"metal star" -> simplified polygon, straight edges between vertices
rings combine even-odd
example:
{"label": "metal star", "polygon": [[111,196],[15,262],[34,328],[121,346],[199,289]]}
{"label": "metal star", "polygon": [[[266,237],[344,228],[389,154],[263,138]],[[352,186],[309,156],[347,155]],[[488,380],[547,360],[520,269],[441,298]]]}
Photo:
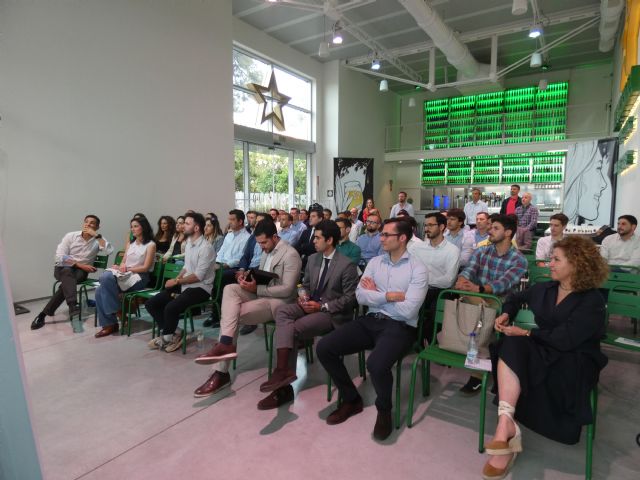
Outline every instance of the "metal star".
{"label": "metal star", "polygon": [[[274,127],[280,131],[285,131],[285,123],[282,108],[290,102],[291,97],[285,95],[278,91],[278,88],[273,70],[267,87],[254,83],[249,83],[245,86],[253,93],[254,98],[258,104],[263,104],[262,123],[271,119]],[[267,113],[267,109],[271,103],[265,98],[265,94],[269,95],[276,104],[272,106],[271,112]]]}

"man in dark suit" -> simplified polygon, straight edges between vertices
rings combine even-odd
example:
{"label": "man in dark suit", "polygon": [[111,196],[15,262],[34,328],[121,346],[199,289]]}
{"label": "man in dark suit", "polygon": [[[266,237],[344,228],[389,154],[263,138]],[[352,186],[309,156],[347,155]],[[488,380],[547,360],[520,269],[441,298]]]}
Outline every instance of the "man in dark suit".
{"label": "man in dark suit", "polygon": [[277,359],[277,365],[270,379],[260,386],[260,391],[272,393],[258,403],[258,409],[265,410],[275,408],[293,400],[294,395],[291,383],[297,379],[296,372],[297,340],[311,338],[328,332],[352,319],[355,294],[358,278],[356,264],[335,249],[340,239],[340,230],[334,221],[324,220],[315,225],[314,242],[317,252],[308,258],[302,286],[311,298],[298,297],[297,303],[279,306],[275,314],[276,328],[275,332]]}
{"label": "man in dark suit", "polygon": [[313,240],[314,236],[314,231],[315,225],[322,221],[323,217],[322,207],[315,208],[312,206],[310,208],[308,228],[302,233],[298,242],[295,248],[303,259],[303,264],[305,258],[316,253]]}

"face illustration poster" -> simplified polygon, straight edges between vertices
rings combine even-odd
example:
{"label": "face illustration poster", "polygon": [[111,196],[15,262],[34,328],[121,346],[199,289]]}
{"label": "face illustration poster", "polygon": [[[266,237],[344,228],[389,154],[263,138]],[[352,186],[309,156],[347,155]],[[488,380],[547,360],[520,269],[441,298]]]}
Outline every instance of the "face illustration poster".
{"label": "face illustration poster", "polygon": [[334,179],[335,201],[337,212],[349,211],[352,208],[357,208],[359,213],[363,208],[364,202],[369,198],[373,197],[373,158],[346,158],[338,157],[334,159]]}
{"label": "face illustration poster", "polygon": [[615,193],[615,184],[614,165],[617,160],[618,150],[618,144],[615,138],[576,143],[569,147],[566,161],[563,211],[569,218],[569,223],[578,225],[587,224],[597,226],[612,225],[612,221]]}

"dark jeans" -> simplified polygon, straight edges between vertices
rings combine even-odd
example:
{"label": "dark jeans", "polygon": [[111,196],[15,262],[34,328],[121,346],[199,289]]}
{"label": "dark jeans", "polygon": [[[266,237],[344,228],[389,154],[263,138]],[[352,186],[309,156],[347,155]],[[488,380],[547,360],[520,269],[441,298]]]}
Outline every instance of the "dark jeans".
{"label": "dark jeans", "polygon": [[190,306],[207,301],[211,296],[203,289],[198,287],[194,288],[189,288],[180,293],[180,285],[169,289],[165,289],[145,302],[145,307],[161,330],[163,335],[169,335],[175,333],[180,319],[180,315]]}
{"label": "dark jeans", "polygon": [[403,322],[394,320],[387,317],[379,318],[370,315],[359,317],[355,320],[347,323],[323,337],[319,342],[316,349],[318,358],[335,383],[345,402],[354,402],[359,396],[356,388],[352,381],[341,357],[345,355],[353,354],[366,349],[372,350],[367,360],[367,368],[370,374],[377,396],[375,404],[378,410],[382,412],[390,412],[392,408],[393,375],[392,370],[393,365],[408,352],[416,339],[418,329],[408,326]]}
{"label": "dark jeans", "polygon": [[76,267],[64,267],[56,266],[54,269],[54,278],[62,283],[42,311],[48,316],[53,316],[58,307],[65,301],[69,306],[77,304],[77,283],[83,281],[88,277],[88,273]]}
{"label": "dark jeans", "polygon": [[426,310],[426,315],[423,327],[423,339],[427,340],[430,345],[433,341],[433,332],[435,320],[437,301],[438,295],[445,289],[429,286],[423,305]]}

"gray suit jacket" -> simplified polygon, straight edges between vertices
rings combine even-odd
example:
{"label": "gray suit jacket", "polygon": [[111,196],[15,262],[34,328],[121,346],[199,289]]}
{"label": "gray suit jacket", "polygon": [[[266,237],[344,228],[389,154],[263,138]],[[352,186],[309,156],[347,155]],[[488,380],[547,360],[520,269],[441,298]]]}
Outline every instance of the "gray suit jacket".
{"label": "gray suit jacket", "polygon": [[[270,271],[278,275],[279,278],[273,280],[267,285],[257,285],[257,296],[261,298],[271,298],[279,300],[275,304],[286,303],[291,303],[296,299],[297,293],[296,287],[298,282],[302,264],[300,257],[297,251],[286,242],[281,240],[274,252]],[[267,256],[263,251],[260,262],[260,269],[264,269]]]}
{"label": "gray suit jacket", "polygon": [[[336,250],[332,260],[329,265],[329,269],[325,278],[325,287],[321,295],[321,303],[326,303],[331,314],[334,325],[338,326],[353,318],[353,308],[356,302],[355,297],[355,292],[358,282],[357,266],[347,257]],[[311,296],[318,285],[323,258],[323,253],[316,253],[309,257],[305,270],[303,285]]]}

